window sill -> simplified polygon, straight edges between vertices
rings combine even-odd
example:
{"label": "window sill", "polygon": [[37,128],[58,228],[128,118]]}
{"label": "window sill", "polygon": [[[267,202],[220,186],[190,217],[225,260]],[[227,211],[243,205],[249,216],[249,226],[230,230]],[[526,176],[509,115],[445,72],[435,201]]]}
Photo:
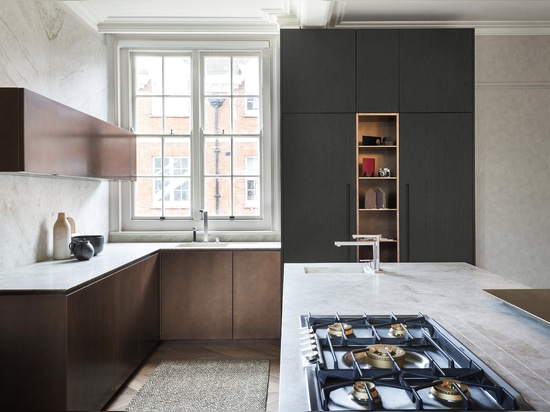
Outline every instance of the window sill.
{"label": "window sill", "polygon": [[[109,232],[109,242],[115,243],[138,242],[188,242],[192,241],[192,231],[160,231],[156,232],[136,231],[126,231],[124,232]],[[209,239],[214,242],[217,238],[222,242],[281,242],[281,237],[279,232],[264,231],[252,232],[223,232],[209,231]],[[200,229],[197,233],[197,239],[202,242],[203,233]]]}

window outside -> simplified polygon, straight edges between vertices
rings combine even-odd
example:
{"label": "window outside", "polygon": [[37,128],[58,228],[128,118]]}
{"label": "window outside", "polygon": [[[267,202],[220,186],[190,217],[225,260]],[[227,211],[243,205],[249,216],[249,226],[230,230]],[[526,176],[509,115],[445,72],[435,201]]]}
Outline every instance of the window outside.
{"label": "window outside", "polygon": [[[261,216],[261,104],[260,87],[261,59],[259,53],[190,53],[177,54],[173,53],[136,53],[131,55],[134,90],[132,105],[135,131],[137,135],[137,179],[133,188],[133,217],[139,219],[167,218],[192,219],[198,208],[208,209],[210,218],[256,218]],[[199,59],[200,71],[192,69],[198,66],[194,59]]]}

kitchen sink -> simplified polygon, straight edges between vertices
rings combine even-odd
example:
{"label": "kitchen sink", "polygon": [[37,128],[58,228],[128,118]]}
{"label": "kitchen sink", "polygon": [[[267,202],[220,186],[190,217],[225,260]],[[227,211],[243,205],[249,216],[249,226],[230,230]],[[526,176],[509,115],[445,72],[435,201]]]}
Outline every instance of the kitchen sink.
{"label": "kitchen sink", "polygon": [[230,243],[220,242],[186,242],[178,244],[177,243],[176,247],[181,248],[221,248],[228,247]]}

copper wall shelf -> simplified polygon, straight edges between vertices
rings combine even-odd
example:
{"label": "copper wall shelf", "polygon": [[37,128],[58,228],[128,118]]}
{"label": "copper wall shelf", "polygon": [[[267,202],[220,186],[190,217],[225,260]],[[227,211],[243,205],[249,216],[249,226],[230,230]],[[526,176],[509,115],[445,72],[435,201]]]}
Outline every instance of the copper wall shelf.
{"label": "copper wall shelf", "polygon": [[20,172],[120,180],[136,180],[136,143],[135,134],[109,123],[76,110],[23,88],[0,88],[0,117],[2,149],[0,153],[0,172]]}

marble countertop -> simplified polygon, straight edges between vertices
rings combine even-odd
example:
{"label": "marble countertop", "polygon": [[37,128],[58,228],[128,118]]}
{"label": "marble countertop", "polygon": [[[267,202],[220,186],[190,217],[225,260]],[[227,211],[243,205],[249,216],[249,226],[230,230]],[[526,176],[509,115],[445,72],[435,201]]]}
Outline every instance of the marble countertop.
{"label": "marble countertop", "polygon": [[284,269],[283,304],[279,406],[280,410],[306,411],[309,407],[304,373],[299,345],[300,315],[335,315],[360,315],[364,312],[370,315],[386,315],[392,312],[398,315],[414,315],[421,313],[435,320],[524,396],[531,405],[538,410],[550,410],[550,399],[547,394],[550,386],[550,324],[504,303],[482,289],[520,289],[528,287],[465,263],[381,263],[382,272],[374,274],[361,272],[362,265],[358,263],[318,264],[285,264]]}
{"label": "marble countertop", "polygon": [[178,247],[179,243],[106,243],[104,249],[100,254],[87,261],[80,261],[73,258],[64,260],[49,260],[8,270],[0,271],[0,294],[51,293],[67,293],[155,252],[168,249],[177,250],[217,250],[280,249],[280,242],[245,242],[215,243],[203,244],[198,242],[194,244],[188,244],[183,247]]}

